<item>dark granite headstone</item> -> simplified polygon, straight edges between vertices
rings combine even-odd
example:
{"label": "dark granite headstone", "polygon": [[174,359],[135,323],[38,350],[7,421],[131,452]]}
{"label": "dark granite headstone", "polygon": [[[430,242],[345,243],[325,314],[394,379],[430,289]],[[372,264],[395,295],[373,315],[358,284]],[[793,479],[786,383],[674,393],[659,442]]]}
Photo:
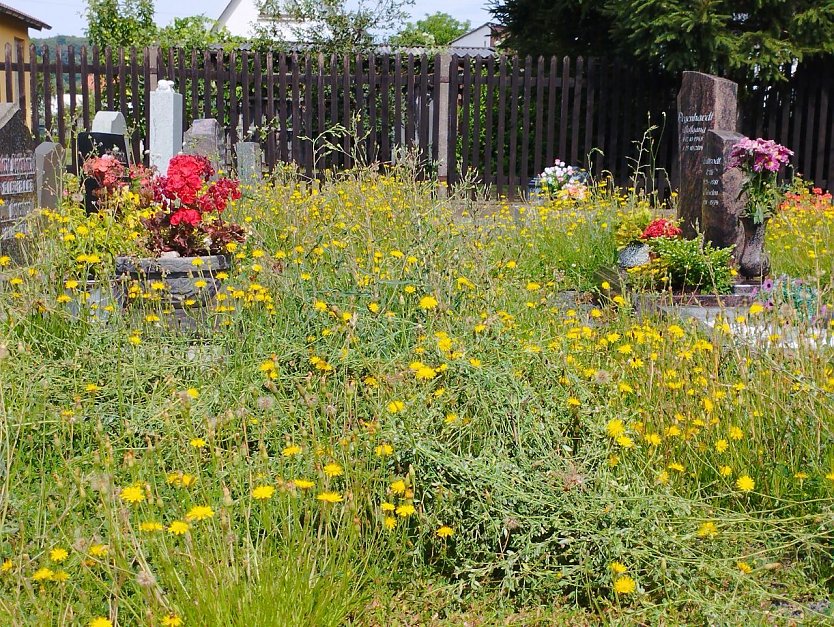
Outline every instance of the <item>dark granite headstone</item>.
{"label": "dark granite headstone", "polygon": [[[79,175],[83,174],[83,163],[87,158],[111,154],[119,159],[122,164],[129,167],[129,153],[127,149],[127,140],[124,135],[118,134],[91,132],[78,133],[76,144],[78,171]],[[96,180],[87,176],[84,180],[85,200],[85,209],[88,214],[98,210],[95,192],[99,186]]]}
{"label": "dark granite headstone", "polygon": [[204,156],[209,159],[216,172],[225,166],[227,159],[224,132],[218,121],[212,118],[206,119],[195,119],[189,129],[184,134],[182,151],[187,154]]}
{"label": "dark granite headstone", "polygon": [[729,80],[698,72],[683,72],[682,86],[678,96],[678,135],[679,157],[679,189],[678,214],[685,237],[694,237],[702,225],[703,175],[703,151],[706,132],[714,129],[735,130],[737,122],[737,84]]}
{"label": "dark granite headstone", "polygon": [[705,239],[717,247],[735,246],[735,253],[740,253],[744,238],[744,232],[739,220],[745,206],[745,198],[741,196],[744,179],[742,172],[737,168],[727,169],[726,165],[733,147],[745,137],[735,132],[718,129],[707,132],[702,153],[703,177],[702,227]]}
{"label": "dark granite headstone", "polygon": [[54,209],[58,207],[62,186],[62,176],[64,168],[64,150],[62,146],[53,142],[42,142],[35,150],[36,176],[37,206],[43,208]]}
{"label": "dark granite headstone", "polygon": [[15,234],[20,231],[25,231],[25,225],[21,220],[34,210],[35,202],[35,179],[36,171],[34,153],[34,141],[31,133],[26,125],[24,115],[17,104],[3,102],[0,106],[0,201],[0,251],[4,254],[13,254],[18,250]]}

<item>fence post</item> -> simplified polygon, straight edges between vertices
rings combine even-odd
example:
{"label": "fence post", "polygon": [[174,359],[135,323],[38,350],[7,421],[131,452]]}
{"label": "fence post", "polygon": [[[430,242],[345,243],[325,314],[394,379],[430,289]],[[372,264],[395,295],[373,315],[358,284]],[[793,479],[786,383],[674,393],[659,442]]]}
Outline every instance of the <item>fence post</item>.
{"label": "fence post", "polygon": [[438,145],[438,173],[439,185],[438,194],[441,198],[446,196],[449,171],[448,154],[448,146],[450,139],[450,107],[449,99],[451,55],[445,54],[440,56],[440,90],[436,100],[436,105],[438,109],[438,131],[437,135]]}
{"label": "fence post", "polygon": [[149,93],[154,91],[157,89],[159,77],[158,74],[158,70],[159,46],[150,46],[148,49],[148,62],[150,70],[149,73],[149,84],[144,87]]}

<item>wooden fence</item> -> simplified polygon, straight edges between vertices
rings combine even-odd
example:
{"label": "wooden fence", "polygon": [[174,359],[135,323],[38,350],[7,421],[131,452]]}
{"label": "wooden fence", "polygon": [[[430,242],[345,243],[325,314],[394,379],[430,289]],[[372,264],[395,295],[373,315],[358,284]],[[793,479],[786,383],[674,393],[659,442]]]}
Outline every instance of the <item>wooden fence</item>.
{"label": "wooden fence", "polygon": [[[301,55],[244,50],[124,49],[13,49],[7,44],[2,72],[8,99],[16,97],[29,116],[36,135],[70,145],[75,130],[89,130],[96,110],[120,110],[128,121],[135,158],[142,159],[146,151],[150,92],[161,79],[173,80],[184,97],[183,125],[186,129],[194,118],[218,118],[231,145],[243,138],[262,142],[268,167],[295,161],[310,178],[325,170],[351,167],[355,157],[386,162],[396,160],[398,147],[413,147],[424,158],[427,170],[455,185],[467,173],[501,193],[513,195],[554,159],[589,166],[595,174],[610,172],[618,184],[627,183],[637,164],[653,163],[658,169],[646,184],[664,195],[676,185],[676,80],[608,59],[427,56],[379,54],[351,56]],[[795,68],[789,82],[752,88],[741,93],[739,129],[747,135],[771,137],[795,150],[797,170],[826,188],[834,186],[834,116],[829,98],[834,80],[834,63],[810,72]],[[637,146],[651,126],[650,141]],[[337,126],[352,133],[327,133]]]}

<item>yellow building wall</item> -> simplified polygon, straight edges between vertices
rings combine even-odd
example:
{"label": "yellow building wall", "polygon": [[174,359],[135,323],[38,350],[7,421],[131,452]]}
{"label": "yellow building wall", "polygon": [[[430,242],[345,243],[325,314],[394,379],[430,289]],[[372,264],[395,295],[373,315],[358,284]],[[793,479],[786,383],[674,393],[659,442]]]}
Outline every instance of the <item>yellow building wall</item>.
{"label": "yellow building wall", "polygon": [[[6,78],[4,69],[6,56],[5,54],[6,44],[10,45],[12,53],[12,62],[17,62],[17,41],[22,40],[24,48],[23,53],[23,63],[29,63],[29,52],[30,40],[26,24],[9,16],[0,15],[0,102],[9,102],[6,91]],[[26,110],[24,111],[27,122],[31,129],[30,76],[26,74],[25,90]],[[12,102],[19,102],[20,97],[17,72],[12,72]]]}

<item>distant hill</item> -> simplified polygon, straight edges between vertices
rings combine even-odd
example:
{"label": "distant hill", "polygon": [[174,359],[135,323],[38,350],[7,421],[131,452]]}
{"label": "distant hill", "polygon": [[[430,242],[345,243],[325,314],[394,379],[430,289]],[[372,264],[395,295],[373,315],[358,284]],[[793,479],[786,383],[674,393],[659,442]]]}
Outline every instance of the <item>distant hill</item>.
{"label": "distant hill", "polygon": [[51,50],[59,46],[65,49],[67,46],[72,45],[78,48],[78,47],[88,45],[88,40],[84,37],[65,35],[56,35],[51,37],[41,38],[31,38],[31,42],[40,50],[44,46],[48,46]]}

